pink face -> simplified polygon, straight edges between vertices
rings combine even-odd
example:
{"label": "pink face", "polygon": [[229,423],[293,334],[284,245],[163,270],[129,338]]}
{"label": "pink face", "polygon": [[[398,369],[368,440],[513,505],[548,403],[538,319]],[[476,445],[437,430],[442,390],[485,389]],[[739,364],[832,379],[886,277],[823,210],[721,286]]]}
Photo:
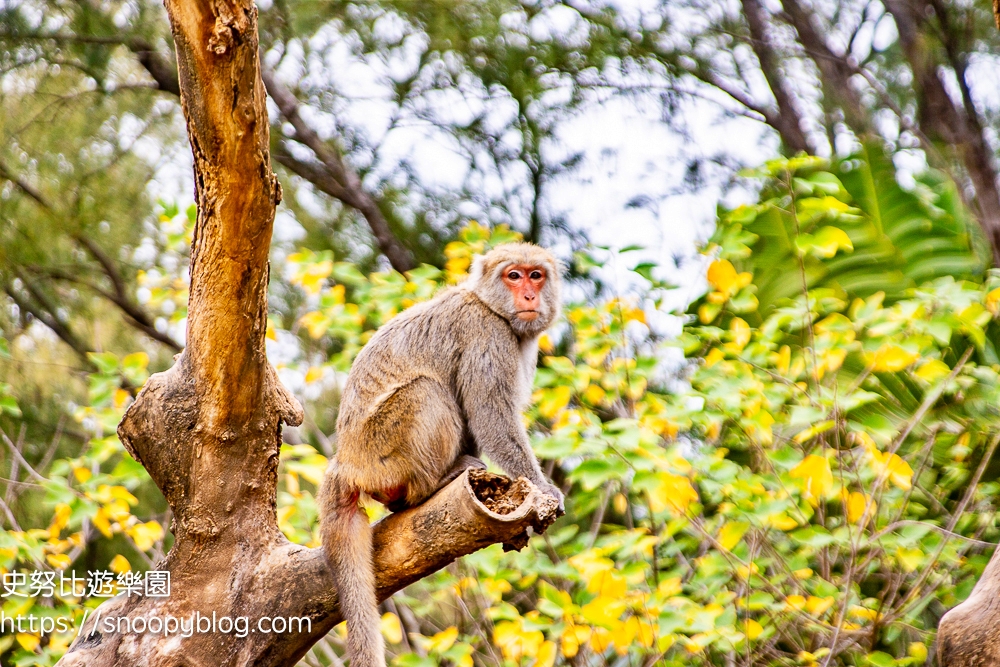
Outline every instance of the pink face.
{"label": "pink face", "polygon": [[545,268],[541,266],[529,265],[510,265],[504,269],[502,280],[513,295],[515,311],[518,319],[527,322],[534,321],[539,316],[541,304],[540,294],[547,277]]}

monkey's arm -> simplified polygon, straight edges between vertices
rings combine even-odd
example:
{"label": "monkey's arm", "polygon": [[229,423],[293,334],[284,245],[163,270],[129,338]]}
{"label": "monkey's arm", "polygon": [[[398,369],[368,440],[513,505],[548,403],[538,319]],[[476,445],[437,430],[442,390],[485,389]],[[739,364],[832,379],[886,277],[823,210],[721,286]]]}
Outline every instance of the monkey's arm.
{"label": "monkey's arm", "polygon": [[462,355],[458,377],[460,401],[471,433],[480,451],[510,476],[515,478],[523,476],[545,490],[551,486],[545,479],[529,444],[527,434],[521,420],[520,356],[516,344],[510,343],[501,333],[480,337],[481,343],[468,346]]}

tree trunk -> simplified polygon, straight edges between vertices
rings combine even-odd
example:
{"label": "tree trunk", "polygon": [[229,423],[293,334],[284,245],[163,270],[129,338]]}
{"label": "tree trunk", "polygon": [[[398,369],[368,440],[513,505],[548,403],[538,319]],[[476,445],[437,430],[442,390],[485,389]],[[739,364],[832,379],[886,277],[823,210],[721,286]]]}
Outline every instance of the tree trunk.
{"label": "tree trunk", "polygon": [[[170,572],[170,597],[115,597],[93,613],[59,665],[181,667],[291,666],[340,619],[331,574],[322,551],[288,543],[276,525],[276,495],[281,423],[296,425],[304,418],[300,405],[282,386],[265,357],[266,305],[269,242],[280,188],[270,166],[268,119],[258,57],[256,11],[252,0],[166,0],[177,52],[181,100],[193,153],[198,214],[192,247],[187,346],[170,370],[151,376],[117,429],[127,450],[144,465],[172,508],[174,547],[156,569]],[[556,503],[524,480],[514,482],[479,471],[464,475],[422,506],[386,518],[375,529],[375,566],[380,599],[463,555],[497,541],[523,547],[528,529],[543,530],[556,518]],[[197,630],[187,637],[148,630],[152,618],[195,619],[246,617],[250,634]],[[308,627],[271,634],[257,622],[264,617],[308,619]],[[141,633],[124,629],[139,618],[148,628]]]}
{"label": "tree trunk", "polygon": [[[956,105],[949,94],[938,72],[939,66],[927,42],[925,19],[927,4],[910,0],[886,0],[884,4],[896,24],[902,49],[912,71],[918,106],[919,127],[931,140],[955,147],[976,193],[974,205],[978,210],[980,223],[991,244],[995,266],[1000,266],[1000,190],[997,185],[997,173],[993,161],[993,154],[983,134],[982,122],[971,102],[967,105]],[[956,76],[960,78],[960,87],[965,88],[964,68],[956,68]]]}
{"label": "tree trunk", "polygon": [[[842,55],[834,52],[813,22],[815,13],[797,0],[781,0],[787,22],[795,29],[799,41],[818,69],[824,92],[824,97],[843,112],[845,123],[861,140],[873,134],[869,115],[863,107],[861,97],[850,81],[856,72],[847,61],[847,54]],[[831,150],[836,151],[836,147],[831,144]]]}

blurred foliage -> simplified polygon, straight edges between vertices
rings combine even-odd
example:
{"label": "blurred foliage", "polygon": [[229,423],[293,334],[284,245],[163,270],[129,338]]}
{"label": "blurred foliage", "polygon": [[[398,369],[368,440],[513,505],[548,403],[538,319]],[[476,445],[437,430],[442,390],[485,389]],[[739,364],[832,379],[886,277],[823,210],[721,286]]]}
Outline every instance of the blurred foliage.
{"label": "blurred foliage", "polygon": [[[682,335],[671,341],[655,334],[648,324],[666,290],[647,262],[633,270],[643,290],[567,305],[564,322],[543,337],[533,400],[526,417],[535,451],[567,495],[567,515],[523,551],[505,554],[498,545],[478,552],[394,596],[386,603],[382,626],[395,666],[627,664],[913,665],[925,663],[940,613],[968,596],[997,538],[997,469],[990,464],[1000,438],[1000,366],[982,362],[1000,306],[1000,274],[984,273],[959,211],[941,205],[948,192],[923,179],[909,192],[858,158],[834,165],[812,157],[772,161],[753,174],[763,185],[757,204],[721,212],[718,231],[704,250],[705,295],[691,305]],[[41,474],[12,487],[44,515],[0,536],[2,572],[146,571],[169,547],[168,516],[142,468],[127,455],[114,434],[115,425],[148,373],[149,356],[95,353],[86,402],[73,415],[86,443],[79,456],[57,459]],[[281,376],[306,398],[312,415],[281,450],[278,522],[288,540],[318,547],[315,496],[330,451],[313,409],[333,404],[353,357],[382,322],[463,279],[473,253],[519,237],[507,228],[470,222],[445,249],[446,267],[366,274],[326,252],[303,248],[287,255],[281,271],[302,297],[291,325],[270,321],[271,347],[300,341],[299,355],[280,365]],[[73,635],[23,633],[0,638],[5,664],[52,664]],[[101,598],[59,594],[51,598],[6,597],[3,612],[79,618]],[[933,271],[904,229],[909,224],[933,232],[962,279]],[[163,303],[183,301],[186,284],[168,270],[141,278]],[[190,218],[166,206],[160,224],[182,254]],[[342,625],[307,656],[305,665],[330,665],[329,649],[343,650]],[[16,422],[22,402],[15,386],[0,386],[0,410]],[[876,273],[895,265],[900,277],[876,291],[861,273],[866,264]],[[594,249],[575,257],[579,272],[607,263],[607,252]],[[880,259],[852,266],[845,260],[874,246]],[[779,297],[757,297],[790,274]],[[851,188],[868,180],[867,200]],[[906,204],[870,207],[872,199]],[[19,446],[4,434],[7,452]]]}

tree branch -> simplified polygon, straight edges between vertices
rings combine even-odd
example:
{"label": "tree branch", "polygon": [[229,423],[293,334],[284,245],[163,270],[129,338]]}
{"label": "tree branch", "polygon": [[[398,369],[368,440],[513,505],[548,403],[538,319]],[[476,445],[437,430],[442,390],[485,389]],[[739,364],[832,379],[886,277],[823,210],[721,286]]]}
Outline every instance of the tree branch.
{"label": "tree branch", "polygon": [[[275,78],[273,73],[266,69],[261,73],[269,94],[278,107],[282,115],[295,129],[295,139],[310,149],[329,174],[329,179],[324,178],[323,183],[332,180],[340,188],[324,188],[307,177],[303,173],[317,174],[319,170],[311,169],[299,174],[333,196],[359,211],[365,218],[379,246],[380,251],[386,256],[393,268],[402,273],[417,267],[411,253],[393,234],[388,222],[372,196],[365,190],[357,173],[346,164],[339,152],[322,139],[300,116],[298,99]],[[340,191],[341,195],[333,194],[333,190]]]}
{"label": "tree branch", "polygon": [[9,169],[3,161],[0,161],[0,178],[8,180],[45,210],[51,212],[52,206],[40,192],[22,178]]}
{"label": "tree branch", "polygon": [[773,125],[781,137],[783,142],[792,153],[803,152],[815,155],[816,149],[803,132],[803,116],[779,66],[780,58],[776,52],[768,31],[769,16],[759,0],[741,0],[751,39],[751,45],[777,104],[778,113],[774,114]]}
{"label": "tree branch", "polygon": [[92,289],[117,306],[127,317],[132,325],[153,339],[164,344],[176,352],[181,352],[182,346],[166,334],[157,330],[151,317],[137,304],[132,301],[124,280],[115,264],[93,240],[81,234],[76,234],[74,238],[97,262],[112,284],[113,292],[109,292],[94,285],[89,285]]}
{"label": "tree branch", "polygon": [[95,365],[88,356],[89,349],[66,324],[59,319],[55,306],[38,290],[36,286],[21,273],[17,272],[18,277],[32,298],[39,306],[38,308],[22,297],[10,283],[5,285],[4,290],[22,312],[28,313],[52,331],[61,340],[72,349],[89,370],[97,370]]}
{"label": "tree branch", "polygon": [[[503,542],[506,548],[522,548],[527,542],[529,531],[542,532],[555,520],[558,510],[556,502],[523,478],[516,481],[484,471],[469,470],[422,505],[387,517],[374,525],[374,560],[378,600],[382,601],[404,587],[440,569],[460,557],[494,543]],[[253,665],[257,667],[285,667],[296,663],[314,643],[341,621],[332,574],[321,549],[310,549],[280,540],[246,568],[250,573],[228,592],[250,616],[252,629],[261,616],[289,619],[309,618],[309,629],[278,634],[250,633],[231,654],[217,648],[208,660],[191,660],[192,653],[184,652],[185,663],[198,667],[212,665]],[[167,641],[156,642],[128,635],[105,634],[95,624],[96,615],[91,615],[73,646],[59,664],[64,667],[103,667],[112,665],[115,657],[143,641],[143,654],[152,664],[171,655]],[[132,615],[140,605],[137,598],[118,598],[101,606],[103,618]],[[147,609],[145,613],[163,616],[170,603],[160,600],[159,609]]]}

